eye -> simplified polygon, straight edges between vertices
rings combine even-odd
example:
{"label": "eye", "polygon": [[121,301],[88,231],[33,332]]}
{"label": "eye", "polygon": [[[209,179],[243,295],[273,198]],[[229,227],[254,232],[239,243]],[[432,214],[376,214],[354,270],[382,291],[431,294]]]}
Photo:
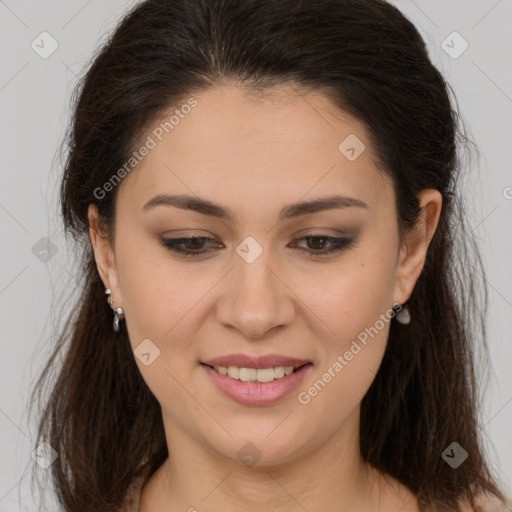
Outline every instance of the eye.
{"label": "eye", "polygon": [[[162,238],[161,241],[162,245],[170,251],[188,256],[199,256],[211,252],[211,250],[203,251],[200,250],[206,241],[215,241],[211,238],[207,237],[192,237],[190,238]],[[185,248],[184,250],[183,246],[187,247],[191,247],[192,250]]]}
{"label": "eye", "polygon": [[339,252],[353,245],[353,239],[345,237],[332,237],[321,234],[314,234],[299,238],[298,240],[305,240],[308,245],[312,242],[313,247],[323,246],[327,242],[332,245],[328,248],[319,250],[312,250],[309,248],[301,249],[307,252],[309,256],[315,257],[337,252]]}
{"label": "eye", "polygon": [[[309,248],[302,248],[297,245],[291,245],[298,247],[301,251],[306,252],[308,256],[315,257],[320,257],[332,253],[339,252],[349,247],[353,246],[353,239],[344,237],[332,237],[321,234],[315,234],[298,238],[293,242],[305,240],[307,245],[313,245],[313,249]],[[222,244],[215,243],[215,240],[209,237],[191,237],[189,238],[162,238],[161,243],[164,248],[187,257],[195,257],[211,253],[216,248],[204,249],[205,242],[212,242],[215,247],[222,248]],[[326,243],[330,243],[330,247],[322,249],[321,248]]]}

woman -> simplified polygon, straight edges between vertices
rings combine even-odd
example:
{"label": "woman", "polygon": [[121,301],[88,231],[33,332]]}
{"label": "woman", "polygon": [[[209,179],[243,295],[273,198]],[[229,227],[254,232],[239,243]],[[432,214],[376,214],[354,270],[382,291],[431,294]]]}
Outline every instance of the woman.
{"label": "woman", "polygon": [[83,293],[38,384],[38,390],[66,340],[70,344],[40,423],[38,442],[47,441],[59,454],[50,469],[62,510],[203,511],[267,510],[354,511],[500,510],[509,505],[487,467],[479,435],[473,344],[483,344],[483,308],[474,317],[476,266],[454,242],[465,234],[463,213],[455,191],[460,164],[456,154],[457,120],[444,79],[430,61],[419,32],[396,8],[381,0],[281,0],[146,0],[127,14],[91,65],[78,90],[61,193],[62,211],[66,229],[84,244]]}

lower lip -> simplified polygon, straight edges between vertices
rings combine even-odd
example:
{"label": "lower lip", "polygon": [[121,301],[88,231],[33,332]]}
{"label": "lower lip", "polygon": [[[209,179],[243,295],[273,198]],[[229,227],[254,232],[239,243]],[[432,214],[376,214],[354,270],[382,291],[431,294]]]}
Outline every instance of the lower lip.
{"label": "lower lip", "polygon": [[215,370],[207,365],[201,364],[213,382],[220,391],[237,402],[244,405],[262,406],[272,404],[282,399],[291,393],[294,389],[298,387],[305,375],[314,365],[310,363],[303,366],[293,373],[282,378],[267,383],[253,382],[246,382],[228,377],[219,373]]}

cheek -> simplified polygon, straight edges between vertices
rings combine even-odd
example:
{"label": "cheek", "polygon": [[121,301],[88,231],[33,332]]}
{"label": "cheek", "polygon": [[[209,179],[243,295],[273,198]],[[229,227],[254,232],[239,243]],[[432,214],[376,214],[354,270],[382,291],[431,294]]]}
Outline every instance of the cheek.
{"label": "cheek", "polygon": [[296,289],[310,309],[314,313],[322,320],[325,326],[326,339],[331,338],[335,344],[344,343],[351,340],[366,328],[374,325],[381,315],[389,311],[392,305],[395,274],[395,259],[393,251],[388,247],[371,245],[367,243],[364,248],[355,251],[343,258],[337,263],[317,269],[306,277],[296,281]]}
{"label": "cheek", "polygon": [[[148,338],[153,340],[160,346],[160,341],[164,336],[178,321],[183,314],[190,290],[189,283],[185,283],[184,277],[178,272],[155,242],[146,240],[136,243],[130,243],[120,242],[118,247],[116,261],[126,317],[126,324],[128,328],[132,345],[137,345],[143,339]],[[134,237],[125,237],[126,240]],[[119,238],[123,240],[121,233]]]}
{"label": "cheek", "polygon": [[[144,339],[150,339],[156,344],[162,353],[171,352],[175,355],[186,351],[201,322],[206,321],[207,312],[205,308],[208,291],[213,289],[219,278],[215,272],[208,272],[203,265],[200,273],[194,263],[177,262],[167,255],[164,249],[159,248],[156,242],[147,242],[123,247],[119,246],[119,256],[117,265],[126,317],[126,322],[131,343],[134,348]],[[172,354],[168,354],[168,359],[172,359]]]}
{"label": "cheek", "polygon": [[[327,414],[337,414],[333,411],[339,411],[340,401],[345,402],[344,410],[354,407],[363,397],[375,376],[382,360],[393,315],[391,310],[394,279],[395,260],[393,251],[384,250],[368,252],[361,251],[350,258],[345,258],[335,269],[325,273],[317,272],[304,281],[299,292],[310,310],[316,318],[318,343],[316,348],[320,354],[321,366],[317,371],[321,376],[317,388],[328,387],[329,391],[323,394]],[[331,405],[336,407],[330,410]]]}

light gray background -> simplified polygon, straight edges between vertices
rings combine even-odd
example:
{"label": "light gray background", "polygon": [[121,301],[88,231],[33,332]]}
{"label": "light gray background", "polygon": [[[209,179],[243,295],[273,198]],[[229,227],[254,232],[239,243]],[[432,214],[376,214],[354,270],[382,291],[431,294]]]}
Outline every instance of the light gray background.
{"label": "light gray background", "polygon": [[[39,510],[32,501],[28,468],[32,460],[34,426],[29,426],[26,411],[30,383],[39,372],[54,338],[54,321],[50,307],[66,308],[68,303],[60,292],[74,292],[74,256],[64,242],[57,210],[57,184],[62,167],[55,155],[68,124],[70,91],[96,48],[131,3],[119,0],[55,1],[0,0],[0,141],[1,155],[0,178],[0,220],[1,238],[0,269],[0,310],[2,329],[0,370],[0,511]],[[474,172],[468,187],[468,209],[471,225],[483,251],[490,292],[489,338],[492,360],[491,380],[482,408],[490,458],[507,493],[512,494],[512,364],[510,333],[512,329],[512,275],[510,262],[512,206],[512,96],[511,36],[512,0],[393,0],[394,4],[415,23],[429,44],[431,58],[454,88],[466,124],[481,153],[479,173]],[[46,59],[41,58],[30,45],[44,30],[58,42],[58,49]],[[58,253],[45,264],[32,253],[33,247],[42,237],[49,237],[56,246]],[[461,44],[449,34],[458,31],[470,46],[459,58],[451,58],[443,48],[443,40],[458,50]]]}

